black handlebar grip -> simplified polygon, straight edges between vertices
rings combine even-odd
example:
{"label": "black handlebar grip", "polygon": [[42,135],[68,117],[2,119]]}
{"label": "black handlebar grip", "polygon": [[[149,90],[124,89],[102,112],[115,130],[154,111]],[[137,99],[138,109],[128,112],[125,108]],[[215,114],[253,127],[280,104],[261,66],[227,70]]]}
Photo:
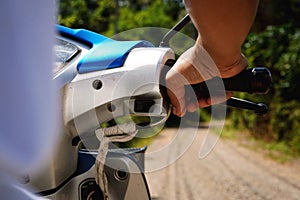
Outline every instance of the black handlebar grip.
{"label": "black handlebar grip", "polygon": [[225,88],[228,91],[235,91],[246,92],[252,94],[252,93],[259,94],[267,94],[270,89],[272,84],[272,80],[270,71],[266,68],[262,67],[256,67],[258,68],[254,68],[242,71],[242,72],[230,78],[223,79]]}
{"label": "black handlebar grip", "polygon": [[[272,84],[272,80],[270,71],[266,68],[262,67],[256,67],[258,68],[253,68],[245,70],[234,76],[229,78],[222,78],[216,77],[201,83],[191,85],[192,88],[196,95],[198,99],[208,97],[210,96],[210,93],[216,94],[216,93],[224,91],[224,89],[227,91],[243,92],[259,94],[266,94],[270,89]],[[191,89],[186,88],[188,92]]]}

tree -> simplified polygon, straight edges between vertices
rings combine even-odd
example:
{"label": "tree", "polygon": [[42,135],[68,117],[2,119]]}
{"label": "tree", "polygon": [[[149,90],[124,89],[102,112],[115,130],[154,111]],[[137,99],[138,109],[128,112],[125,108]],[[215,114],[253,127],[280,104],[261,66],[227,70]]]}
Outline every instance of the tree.
{"label": "tree", "polygon": [[116,31],[120,32],[134,28],[145,27],[159,27],[170,28],[177,21],[179,16],[182,16],[181,12],[184,11],[183,5],[180,1],[168,0],[152,0],[154,1],[146,0],[60,0],[59,7],[58,23],[72,28],[83,28],[107,35],[114,35]]}
{"label": "tree", "polygon": [[60,0],[59,7],[58,23],[65,26],[72,28],[82,28],[94,31],[99,33],[104,32],[108,30],[111,22],[111,17],[114,13],[115,5],[114,1],[110,0]]}

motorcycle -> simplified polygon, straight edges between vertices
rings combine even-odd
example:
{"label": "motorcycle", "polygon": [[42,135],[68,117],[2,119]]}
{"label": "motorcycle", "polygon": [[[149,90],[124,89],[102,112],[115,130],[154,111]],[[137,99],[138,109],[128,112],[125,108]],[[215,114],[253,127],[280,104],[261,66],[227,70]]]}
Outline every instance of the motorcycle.
{"label": "motorcycle", "polygon": [[[53,151],[44,168],[40,173],[28,176],[26,184],[35,189],[36,193],[48,199],[76,199],[80,200],[101,199],[151,199],[151,197],[144,172],[144,154],[147,148],[114,148],[112,144],[113,139],[127,141],[133,138],[137,131],[134,119],[124,125],[116,125],[116,119],[130,119],[134,117],[143,117],[148,120],[138,122],[138,126],[149,126],[154,127],[163,124],[170,115],[170,106],[165,87],[165,76],[176,60],[174,52],[168,45],[169,40],[190,20],[188,14],[167,33],[158,48],[147,41],[118,41],[84,29],[72,29],[57,25],[57,43],[55,47],[56,62],[53,70],[54,80],[59,85],[62,102],[60,136],[59,142]],[[209,94],[210,89],[217,90],[222,87],[226,90],[254,93],[265,93],[269,90],[271,83],[271,74],[266,68],[252,68],[244,71],[234,77],[222,80],[218,78],[209,81],[210,88],[204,83],[192,85],[192,90],[198,97]],[[224,105],[252,110],[259,114],[267,113],[267,107],[263,104],[259,104],[231,97]],[[128,132],[132,133],[128,138]],[[97,162],[98,157],[101,162]]]}

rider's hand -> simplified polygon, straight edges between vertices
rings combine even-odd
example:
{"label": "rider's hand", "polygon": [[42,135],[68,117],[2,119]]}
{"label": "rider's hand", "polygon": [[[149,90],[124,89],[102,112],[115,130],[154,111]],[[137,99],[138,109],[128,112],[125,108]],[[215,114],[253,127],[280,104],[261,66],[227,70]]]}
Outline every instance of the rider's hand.
{"label": "rider's hand", "polygon": [[173,110],[174,114],[181,116],[185,115],[186,110],[193,111],[200,107],[210,106],[213,103],[218,103],[224,101],[232,95],[232,93],[224,93],[221,97],[206,99],[201,99],[197,102],[192,102],[185,94],[184,85],[199,83],[216,76],[227,78],[235,75],[242,71],[247,66],[247,62],[240,49],[249,31],[254,19],[258,5],[259,0],[228,0],[224,1],[220,0],[184,0],[186,8],[189,13],[193,23],[198,31],[200,36],[197,41],[195,46],[182,55],[169,73],[168,71],[166,82],[170,99],[174,107]]}
{"label": "rider's hand", "polygon": [[245,57],[240,53],[237,59],[232,59],[232,64],[228,65],[222,65],[218,64],[216,65],[210,56],[200,43],[198,39],[195,46],[188,50],[179,58],[175,64],[167,74],[166,79],[166,85],[168,89],[168,94],[171,102],[173,106],[173,113],[178,116],[182,116],[187,112],[185,111],[193,112],[200,107],[206,107],[215,104],[223,102],[234,94],[231,92],[224,92],[224,94],[219,96],[215,96],[210,98],[198,99],[198,102],[189,102],[190,97],[186,95],[184,86],[186,85],[199,83],[210,79],[217,76],[224,78],[227,78],[235,75],[242,71],[247,65],[247,61]]}

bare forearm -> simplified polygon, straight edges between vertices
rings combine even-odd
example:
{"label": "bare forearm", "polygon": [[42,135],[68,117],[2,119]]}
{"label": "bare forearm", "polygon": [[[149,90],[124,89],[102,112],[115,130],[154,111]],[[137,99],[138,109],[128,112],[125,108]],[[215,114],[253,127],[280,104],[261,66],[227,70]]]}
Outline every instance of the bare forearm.
{"label": "bare forearm", "polygon": [[212,101],[212,98],[201,98],[196,101],[190,101],[192,98],[185,93],[185,85],[199,83],[210,79],[216,76],[226,77],[230,77],[235,75],[244,69],[247,65],[247,59],[241,54],[241,47],[249,31],[255,16],[258,4],[258,0],[185,0],[186,5],[194,24],[200,34],[195,45],[179,57],[172,69],[167,73],[166,80],[166,84],[171,102],[173,106],[173,113],[179,116],[183,116],[186,111],[193,112],[199,107],[205,107],[215,103],[222,102],[231,97],[232,93],[226,93],[217,101]]}
{"label": "bare forearm", "polygon": [[197,42],[202,44],[208,52],[222,72],[225,69],[224,76],[226,76],[226,67],[233,66],[239,59],[241,55],[241,51],[240,49],[249,31],[255,17],[255,16],[259,0],[185,0],[186,6],[197,29],[201,36]]}

